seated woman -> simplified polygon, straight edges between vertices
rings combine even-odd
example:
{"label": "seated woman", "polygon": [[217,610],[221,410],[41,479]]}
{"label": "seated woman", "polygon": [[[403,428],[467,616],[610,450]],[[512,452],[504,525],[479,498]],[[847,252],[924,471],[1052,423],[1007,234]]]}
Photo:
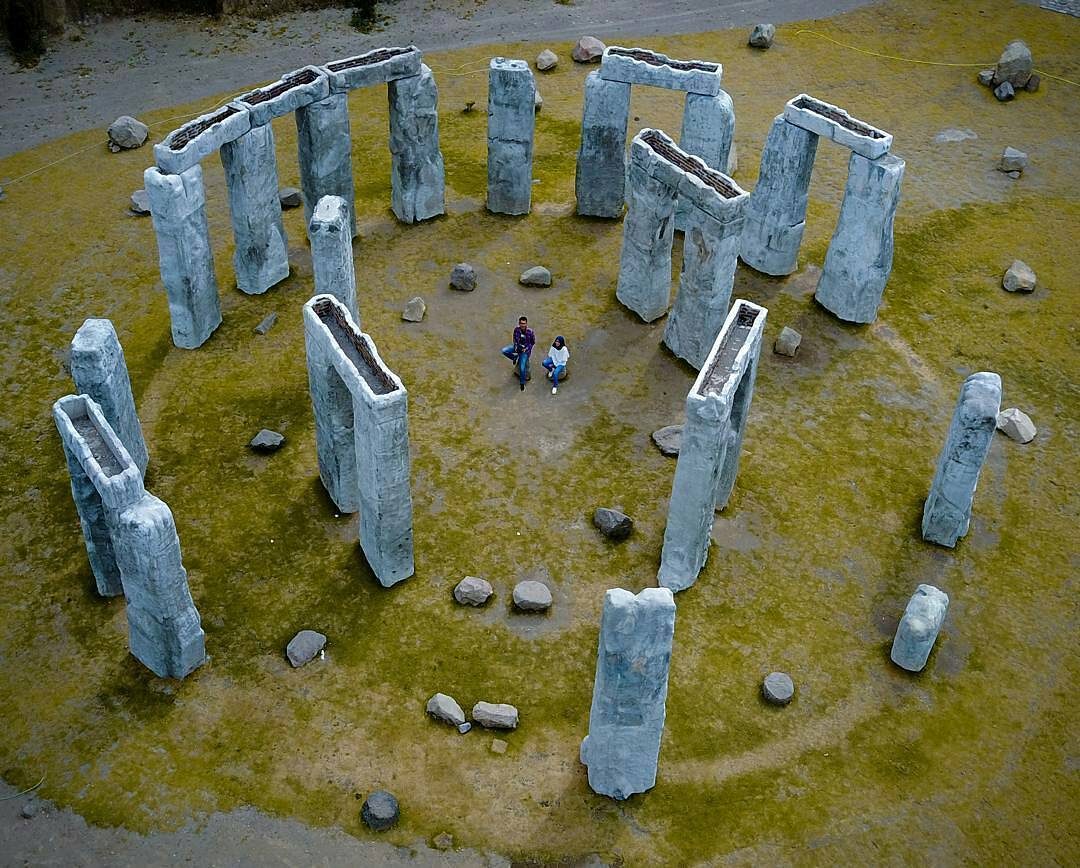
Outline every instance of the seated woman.
{"label": "seated woman", "polygon": [[560,377],[564,377],[567,363],[569,358],[569,351],[562,336],[557,336],[549,349],[548,356],[542,362],[543,367],[548,370],[548,377],[553,380],[552,395],[557,394],[558,385]]}

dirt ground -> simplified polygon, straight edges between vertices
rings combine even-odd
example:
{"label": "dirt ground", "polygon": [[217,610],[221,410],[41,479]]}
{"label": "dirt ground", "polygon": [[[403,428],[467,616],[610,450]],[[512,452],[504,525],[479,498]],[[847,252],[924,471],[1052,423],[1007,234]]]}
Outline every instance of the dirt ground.
{"label": "dirt ground", "polygon": [[[821,143],[798,272],[779,280],[739,267],[734,294],[769,308],[766,337],[734,498],[715,523],[709,561],[695,586],[680,595],[658,786],[621,804],[592,794],[576,755],[587,725],[603,591],[654,585],[674,465],[650,444],[651,431],[679,420],[694,373],[659,346],[664,320],[645,326],[614,300],[622,223],[574,217],[573,188],[584,76],[591,70],[567,62],[573,38],[550,42],[563,62],[537,82],[545,101],[537,123],[533,214],[511,219],[484,211],[486,114],[484,71],[491,55],[534,57],[538,44],[500,43],[425,54],[440,86],[440,137],[447,168],[447,217],[402,227],[390,214],[385,95],[372,89],[350,97],[360,236],[353,247],[363,325],[409,390],[417,576],[388,591],[377,586],[356,546],[356,518],[336,515],[318,480],[299,308],[313,290],[301,211],[285,212],[292,275],[258,298],[235,290],[227,197],[219,162],[203,165],[225,322],[199,351],[172,347],[151,222],[126,211],[150,150],[110,154],[93,128],[0,158],[0,178],[15,179],[0,206],[0,392],[0,598],[0,770],[9,796],[46,778],[33,795],[0,801],[0,859],[15,864],[502,864],[1075,864],[1080,853],[1073,811],[1080,795],[1080,743],[1076,728],[1078,520],[1077,224],[1078,22],[1022,3],[891,0],[818,22],[783,26],[768,53],[745,48],[746,29],[627,38],[679,57],[720,58],[737,113],[738,181],[752,188],[768,125],[787,99],[805,89],[894,134],[893,152],[907,160],[892,276],[876,324],[841,325],[811,299],[842,196],[848,153]],[[73,388],[65,366],[68,341],[86,316],[110,316],[122,340],[151,457],[147,486],[173,509],[211,660],[181,684],[154,678],[127,653],[123,602],[95,596],[49,404]],[[1026,446],[996,435],[978,487],[971,533],[952,551],[922,543],[920,511],[963,377],[979,369],[1002,374],[1004,403],[1029,412],[1040,434]],[[907,598],[923,580],[950,593],[950,613],[926,671],[913,677],[888,664],[888,645]],[[520,394],[498,349],[523,311],[543,342],[566,334],[574,373],[555,397],[536,379]],[[433,692],[517,704],[522,721],[500,756],[483,730],[461,735],[422,714]],[[1002,105],[974,77],[1013,36],[1026,38],[1047,76],[1040,91]],[[679,131],[679,96],[643,88],[633,95],[631,133],[647,125]],[[389,788],[402,802],[402,823],[376,839],[357,818],[364,793]],[[176,123],[253,82],[143,112],[157,141]],[[556,603],[547,617],[513,614],[509,592],[525,576],[550,582]],[[328,634],[327,658],[292,671],[282,649],[304,627]],[[636,520],[633,536],[612,545],[590,526],[596,506],[619,506]],[[463,611],[449,593],[466,573],[490,579],[497,595],[487,609]],[[776,668],[794,676],[797,699],[781,711],[760,701],[761,677]],[[297,186],[295,124],[275,120],[280,183]],[[1004,293],[1000,276],[1015,257],[1033,266],[1040,283],[1031,296]],[[476,265],[480,286],[468,295],[447,288],[451,266],[463,259]],[[1027,151],[1030,165],[1018,181],[994,169],[1005,144]],[[257,457],[244,446],[261,426],[287,435],[281,452]],[[771,343],[784,324],[804,334],[797,358],[774,356]],[[519,287],[517,274],[538,262],[554,272],[551,289]],[[401,322],[401,305],[418,293],[429,305],[423,324]],[[974,66],[926,66],[844,48],[894,56]],[[272,310],[280,320],[265,337],[251,331]],[[26,820],[21,806],[41,798],[50,807]],[[937,140],[950,127],[973,132],[962,142]],[[431,849],[440,833],[454,836],[450,852]]]}

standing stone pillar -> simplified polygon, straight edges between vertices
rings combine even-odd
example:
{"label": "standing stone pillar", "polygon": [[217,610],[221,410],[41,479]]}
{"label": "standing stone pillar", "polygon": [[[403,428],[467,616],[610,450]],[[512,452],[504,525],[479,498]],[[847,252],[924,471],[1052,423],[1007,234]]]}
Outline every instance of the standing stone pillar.
{"label": "standing stone pillar", "polygon": [[967,377],[962,386],[945,445],[940,455],[929,495],[924,506],[922,533],[924,540],[952,548],[969,530],[973,500],[979,476],[994,434],[1001,396],[1001,377],[994,372],[978,372]]}
{"label": "standing stone pillar", "polygon": [[487,209],[493,212],[514,215],[528,214],[531,206],[533,144],[535,120],[535,82],[528,62],[497,57],[490,60],[488,98],[488,170]]}
{"label": "standing stone pillar", "polygon": [[236,139],[221,145],[220,154],[225,173],[235,240],[234,267],[238,289],[248,294],[260,294],[288,276],[287,240],[281,217],[274,137],[271,124],[254,127]]}
{"label": "standing stone pillar", "polygon": [[589,786],[597,793],[621,800],[654,787],[666,711],[666,699],[676,608],[671,591],[665,588],[646,588],[636,596],[621,588],[606,591],[601,622],[598,655],[588,734],[580,746],[580,761],[588,767]]}
{"label": "standing stone pillar", "polygon": [[[688,92],[685,101],[679,146],[682,150],[702,158],[707,165],[721,172],[727,173],[729,155],[734,136],[735,118],[732,98],[721,89],[715,96]],[[680,231],[687,232],[690,203],[684,199],[680,199],[677,206],[675,228]]]}
{"label": "standing stone pillar", "polygon": [[392,156],[392,208],[398,219],[405,223],[419,222],[445,213],[445,170],[439,142],[438,115],[438,88],[430,68],[421,63],[419,75],[393,80],[388,83],[390,130],[389,146]]}
{"label": "standing stone pillar", "polygon": [[671,274],[671,254],[674,229],[675,191],[665,183],[651,176],[638,166],[631,163],[629,173],[630,186],[627,212],[625,218],[616,298],[646,322],[651,322],[667,312],[670,298]]}
{"label": "standing stone pillar", "polygon": [[332,93],[325,98],[299,107],[294,111],[298,134],[298,156],[305,211],[305,223],[309,226],[316,203],[324,196],[331,195],[341,197],[347,203],[351,236],[356,237],[355,198],[351,156],[351,140],[347,93]]}
{"label": "standing stone pillar", "polygon": [[203,187],[201,166],[197,164],[181,173],[165,175],[154,166],[144,170],[144,184],[150,203],[153,223],[157,237],[161,277],[167,292],[173,342],[178,347],[192,349],[201,346],[221,323],[219,296],[205,207],[205,192]]}
{"label": "standing stone pillar", "polygon": [[676,591],[684,590],[695,582],[706,561],[715,510],[726,505],[734,483],[746,420],[752,394],[767,309],[739,299],[732,308],[686,401],[686,421],[672,488],[658,580],[661,586]]}
{"label": "standing stone pillar", "polygon": [[625,200],[626,146],[631,90],[630,83],[604,80],[596,70],[586,77],[581,135],[576,167],[576,185],[577,215],[615,218],[622,216]]}
{"label": "standing stone pillar", "polygon": [[815,293],[816,300],[841,320],[868,324],[874,321],[892,267],[894,218],[906,162],[888,153],[873,160],[852,151],[844,199]]}
{"label": "standing stone pillar", "polygon": [[796,270],[798,254],[804,230],[810,180],[819,136],[789,122],[780,115],[775,118],[762,153],[759,179],[750,197],[741,242],[740,255],[744,262],[760,272],[777,276],[788,275]]}
{"label": "standing stone pillar", "polygon": [[90,318],[78,329],[71,343],[71,372],[78,393],[87,395],[100,406],[105,418],[122,442],[141,473],[145,474],[148,463],[148,454],[139,419],[137,415],[124,354],[111,320]]}
{"label": "standing stone pillar", "polygon": [[324,196],[315,206],[309,227],[314,278],[315,295],[330,294],[341,301],[359,326],[360,321],[355,286],[355,276],[348,204],[339,196]]}

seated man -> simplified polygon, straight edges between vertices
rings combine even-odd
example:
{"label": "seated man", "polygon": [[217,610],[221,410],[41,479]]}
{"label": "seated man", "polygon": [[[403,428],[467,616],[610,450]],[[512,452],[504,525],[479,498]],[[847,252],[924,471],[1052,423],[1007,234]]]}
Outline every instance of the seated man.
{"label": "seated man", "polygon": [[560,335],[556,337],[548,352],[548,357],[543,360],[542,365],[549,373],[549,377],[553,380],[552,395],[557,394],[559,379],[565,375],[566,365],[569,358],[569,351],[565,344],[564,338]]}
{"label": "seated man", "polygon": [[521,316],[513,333],[513,343],[502,348],[501,353],[513,362],[518,372],[521,392],[525,390],[525,383],[528,377],[528,364],[535,341],[535,334],[528,326],[527,317]]}

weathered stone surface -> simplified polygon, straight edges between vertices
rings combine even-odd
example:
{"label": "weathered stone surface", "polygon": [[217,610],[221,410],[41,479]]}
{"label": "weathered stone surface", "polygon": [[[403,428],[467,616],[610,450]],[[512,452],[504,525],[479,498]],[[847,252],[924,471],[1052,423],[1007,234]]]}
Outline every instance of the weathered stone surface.
{"label": "weathered stone surface", "polygon": [[653,441],[662,454],[669,457],[677,457],[680,451],[684,425],[678,424],[663,427],[653,432],[651,436]]}
{"label": "weathered stone surface", "polygon": [[401,317],[403,321],[412,322],[421,322],[424,318],[426,311],[426,304],[422,297],[416,296],[409,300],[404,307]]}
{"label": "weathered stone surface", "polygon": [[[665,55],[648,49],[608,46],[603,52],[600,74],[604,79],[714,96],[719,92],[722,75],[722,64],[706,61],[681,61],[673,60]],[[648,56],[649,60],[640,59],[642,54]]]}
{"label": "weathered stone surface", "polygon": [[775,34],[775,25],[768,23],[759,23],[753,28],[749,37],[748,44],[752,47],[764,49],[770,48],[773,42]]}
{"label": "weathered stone surface", "polygon": [[[231,103],[190,120],[168,134],[163,141],[152,146],[156,164],[163,173],[178,174],[188,170],[229,142],[248,132],[252,127],[251,116],[243,104]],[[190,133],[197,128],[202,130],[194,135]]]}
{"label": "weathered stone surface", "polygon": [[1015,91],[1012,84],[1006,81],[996,86],[994,90],[994,96],[1001,102],[1013,100],[1015,96]]}
{"label": "weathered stone surface", "polygon": [[124,149],[134,149],[140,147],[147,139],[149,130],[148,126],[132,116],[120,116],[114,120],[108,129],[109,146],[114,152]]}
{"label": "weathered stone surface", "polygon": [[1001,431],[1011,439],[1021,443],[1027,443],[1034,439],[1037,433],[1037,429],[1028,415],[1017,408],[1008,408],[998,414],[996,421],[996,428]]}
{"label": "weathered stone surface", "polygon": [[466,734],[471,731],[472,727],[471,723],[467,721],[457,726],[457,729],[460,734]]}
{"label": "weathered stone surface", "polygon": [[470,292],[476,289],[477,283],[477,276],[475,268],[470,263],[458,263],[453,267],[450,278],[449,284],[452,289],[466,292]]}
{"label": "weathered stone surface", "polygon": [[535,80],[526,61],[496,57],[491,60],[489,67],[488,113],[488,166],[487,209],[493,212],[515,215],[529,214],[531,203],[533,143],[535,120]]}
{"label": "weathered stone surface", "polygon": [[467,576],[454,587],[453,595],[456,601],[461,605],[481,606],[485,604],[494,592],[490,583],[479,577]]}
{"label": "weathered stone surface", "polygon": [[279,433],[265,428],[260,430],[250,442],[249,446],[257,451],[264,452],[272,452],[278,450],[285,442],[285,437]]}
{"label": "weathered stone surface", "polygon": [[824,137],[850,149],[855,153],[869,160],[876,160],[890,151],[892,135],[850,116],[845,110],[804,93],[795,97],[785,105],[783,116],[787,121],[808,131]]}
{"label": "weathered stone surface", "polygon": [[603,535],[614,540],[622,540],[627,538],[632,531],[633,525],[632,519],[620,511],[608,508],[598,508],[594,511],[593,522]]}
{"label": "weathered stone surface", "polygon": [[1008,43],[999,58],[991,84],[996,87],[1005,82],[1009,83],[1014,88],[1021,88],[1026,85],[1033,72],[1033,59],[1030,49],[1023,40],[1013,40]]}
{"label": "weathered stone surface", "polygon": [[625,145],[628,123],[631,86],[627,83],[608,81],[601,77],[598,70],[586,76],[581,138],[577,160],[575,188],[578,214],[587,216],[618,217],[622,215],[625,201]]}
{"label": "weathered stone surface", "polygon": [[466,719],[463,710],[454,698],[442,693],[436,693],[427,701],[426,712],[435,719],[449,723],[457,727],[465,723]]}
{"label": "weathered stone surface", "polygon": [[390,148],[392,156],[392,209],[399,220],[406,223],[420,222],[445,213],[445,169],[440,147],[438,120],[438,89],[431,69],[422,63],[419,75],[390,82],[388,89],[390,124]]}
{"label": "weathered stone surface", "polygon": [[638,165],[631,165],[628,173],[630,185],[627,211],[624,221],[619,273],[616,294],[617,299],[646,322],[652,322],[666,313],[669,305],[672,261],[671,256],[674,228],[675,192],[668,184],[650,176]]}
{"label": "weathered stone surface", "polygon": [[[316,66],[307,66],[282,75],[279,80],[239,96],[235,102],[250,113],[252,127],[268,123],[274,118],[300,111],[313,103],[326,99],[330,94],[329,80],[326,71]],[[311,80],[303,82],[304,77]],[[270,97],[271,92],[278,94]]]}
{"label": "weathered stone surface", "polygon": [[540,111],[543,105],[543,99],[539,91],[537,89],[534,93],[534,109],[537,113]]}
{"label": "weathered stone surface", "polygon": [[1034,92],[1038,91],[1041,81],[1041,75],[1037,73],[1033,73],[1029,78],[1023,89],[1028,92]]}
{"label": "weathered stone surface", "polygon": [[932,585],[920,584],[908,603],[897,628],[890,656],[894,663],[907,671],[918,672],[924,668],[944,621],[949,603],[949,596]]}
{"label": "weathered stone surface", "polygon": [[968,377],[963,384],[945,444],[938,461],[937,468],[924,508],[922,527],[922,539],[952,548],[968,532],[974,495],[981,469],[989,449],[1000,407],[1001,379],[997,373],[979,372]]}
{"label": "weathered stone surface", "polygon": [[[323,67],[329,79],[331,92],[337,93],[365,87],[391,83],[396,80],[415,76],[420,73],[422,64],[422,54],[416,46],[410,45],[406,47],[392,47],[378,48],[371,51],[326,63]],[[370,56],[375,54],[388,55],[385,59],[376,61]]]}
{"label": "weathered stone surface", "polygon": [[1026,168],[1028,157],[1026,153],[1017,149],[1007,146],[1004,150],[998,164],[998,169],[1003,172],[1021,172]]}
{"label": "weathered stone surface", "polygon": [[479,701],[474,705],[471,715],[473,722],[489,729],[515,729],[519,721],[519,714],[517,709],[512,705],[500,703],[491,703],[484,701]]}
{"label": "weathered stone surface", "polygon": [[340,197],[331,195],[321,198],[313,210],[308,230],[310,240],[315,293],[335,296],[346,308],[359,326],[361,322],[356,292],[352,240],[352,224],[348,202]]}
{"label": "weathered stone surface", "polygon": [[991,68],[989,69],[985,69],[979,72],[977,78],[979,83],[985,86],[992,86],[993,79],[997,70]]}
{"label": "weathered stone surface", "polygon": [[744,227],[740,243],[740,257],[744,262],[760,272],[776,276],[788,275],[796,270],[799,250],[805,226],[809,184],[819,136],[787,122],[782,115],[775,118],[762,153],[759,177],[746,207]]}
{"label": "weathered stone surface", "polygon": [[284,187],[279,190],[279,202],[283,210],[288,210],[300,207],[303,203],[302,193],[299,189],[292,187]]}
{"label": "weathered stone surface", "polygon": [[144,216],[150,215],[150,201],[145,189],[140,189],[133,192],[130,197],[130,210],[137,215]]}
{"label": "weathered stone surface", "polygon": [[579,38],[571,53],[572,58],[575,62],[582,63],[587,63],[600,62],[606,48],[605,44],[595,37],[589,36],[584,36]]}
{"label": "weathered stone surface", "polygon": [[451,834],[444,832],[435,836],[432,840],[432,844],[435,849],[442,851],[451,850],[453,847],[454,840]]}
{"label": "weathered stone surface", "polygon": [[545,611],[552,606],[552,595],[550,589],[542,582],[530,580],[518,582],[513,591],[513,602],[518,609],[529,612],[538,611]]}
{"label": "weathered stone surface", "polygon": [[848,176],[844,199],[815,293],[815,300],[840,319],[851,322],[869,323],[874,321],[891,271],[894,244],[893,235],[894,219],[906,163],[891,153],[871,161],[853,152],[849,160]]}
{"label": "weathered stone surface", "polygon": [[525,270],[519,277],[519,283],[524,286],[541,287],[547,287],[551,285],[552,281],[551,273],[546,267],[540,266],[534,266]]}
{"label": "weathered stone surface", "polygon": [[541,71],[548,71],[556,67],[559,58],[554,52],[549,49],[544,49],[538,55],[535,62],[536,68]]}
{"label": "weathered stone surface", "polygon": [[380,790],[370,793],[364,801],[361,812],[362,820],[374,831],[382,831],[393,827],[398,821],[400,814],[399,802],[390,792]]}
{"label": "weathered stone surface", "polygon": [[352,238],[357,234],[355,215],[355,194],[352,167],[351,137],[347,93],[335,93],[297,108],[295,116],[300,177],[305,211],[305,225],[310,226],[316,204],[325,196],[339,196],[346,204]]}
{"label": "weathered stone surface", "polygon": [[135,405],[123,350],[110,320],[92,318],[86,320],[76,333],[71,343],[70,363],[72,376],[77,392],[87,395],[99,405],[106,420],[124,445],[141,474],[145,474],[148,464],[148,453]]}
{"label": "weathered stone surface", "polygon": [[277,319],[277,315],[276,312],[272,312],[263,319],[254,329],[255,334],[266,335],[276,323]]}
{"label": "weathered stone surface", "polygon": [[665,588],[646,588],[636,596],[623,589],[608,590],[605,595],[588,734],[580,746],[580,761],[588,767],[589,786],[597,793],[621,800],[654,787],[666,711],[665,707],[676,609],[671,591]]}
{"label": "weathered stone surface", "polygon": [[[729,174],[727,167],[734,136],[735,118],[733,103],[729,94],[720,89],[714,96],[688,93],[685,100],[679,144],[681,150],[699,157],[710,167]],[[688,229],[688,216],[691,203],[686,197],[678,199],[676,210],[676,229],[685,233]]]}
{"label": "weathered stone surface", "polygon": [[147,168],[144,174],[145,188],[149,197],[158,246],[161,278],[167,292],[173,343],[178,347],[192,349],[201,346],[221,323],[219,296],[207,221],[201,167],[197,164],[182,173],[165,175],[155,167]]}
{"label": "weathered stone surface", "polygon": [[1020,260],[1014,260],[1003,276],[1002,285],[1005,290],[1012,292],[1032,292],[1036,286],[1037,280],[1036,274],[1027,264]]}
{"label": "weathered stone surface", "polygon": [[784,326],[777,338],[774,344],[774,353],[791,357],[795,356],[801,343],[801,334],[788,326]]}
{"label": "weathered stone surface", "polygon": [[316,631],[306,629],[298,632],[288,644],[286,650],[287,659],[294,668],[302,667],[322,652],[327,642],[327,636]]}
{"label": "weathered stone surface", "polygon": [[222,145],[220,155],[226,178],[235,244],[233,261],[237,287],[246,294],[262,294],[289,275],[288,243],[282,220],[278,188],[275,143],[272,127],[268,124],[256,127],[234,140]]}
{"label": "weathered stone surface", "polygon": [[979,137],[973,130],[969,129],[947,128],[936,134],[934,138],[935,143],[956,143],[968,140],[974,140]]}
{"label": "weathered stone surface", "polygon": [[771,672],[763,679],[762,690],[765,699],[772,704],[782,706],[789,704],[794,695],[794,685],[791,678],[786,673],[778,672]]}

